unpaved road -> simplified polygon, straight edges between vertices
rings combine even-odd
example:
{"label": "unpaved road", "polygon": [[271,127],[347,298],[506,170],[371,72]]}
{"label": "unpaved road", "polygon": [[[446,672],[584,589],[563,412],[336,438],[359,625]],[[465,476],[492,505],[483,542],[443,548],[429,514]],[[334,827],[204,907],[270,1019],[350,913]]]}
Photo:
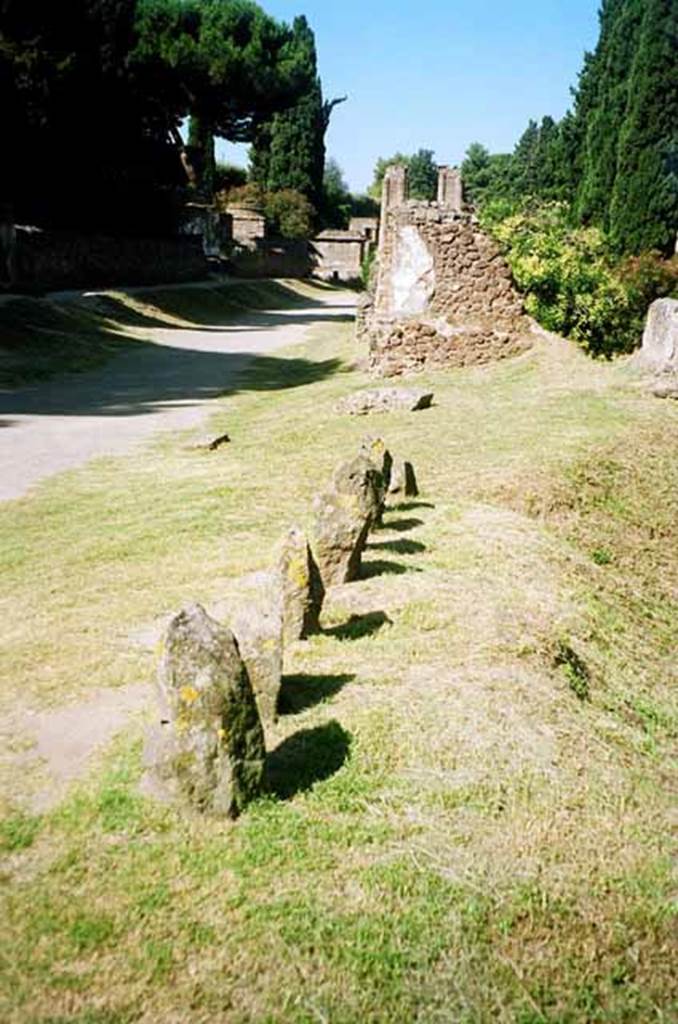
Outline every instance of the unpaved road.
{"label": "unpaved road", "polygon": [[356,302],[354,293],[333,291],[319,294],[305,306],[245,314],[229,324],[188,328],[150,328],[143,333],[153,344],[139,343],[139,347],[116,357],[103,368],[80,374],[66,374],[53,380],[16,389],[0,390],[0,501],[19,497],[38,481],[61,471],[79,466],[98,455],[123,453],[158,430],[194,428],[208,414],[210,402],[237,385],[238,375],[252,358],[303,340],[307,330],[319,324],[341,320],[352,314]]}

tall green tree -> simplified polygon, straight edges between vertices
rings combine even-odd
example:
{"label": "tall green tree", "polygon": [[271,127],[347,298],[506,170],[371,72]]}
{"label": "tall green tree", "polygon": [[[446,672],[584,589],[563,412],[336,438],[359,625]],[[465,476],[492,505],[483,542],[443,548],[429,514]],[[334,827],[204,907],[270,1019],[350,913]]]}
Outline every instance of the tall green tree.
{"label": "tall green tree", "polygon": [[323,180],[323,195],[321,205],[321,218],[324,226],[335,228],[347,228],[352,211],[352,198],[341,168],[336,159],[330,158],[326,163]]}
{"label": "tall green tree", "polygon": [[250,174],[253,180],[269,190],[292,189],[304,194],[318,210],[322,202],[325,161],[325,139],[333,108],[346,98],[324,101],[321,81],[318,75],[315,37],[304,16],[295,18],[292,29],[296,50],[302,55],[308,71],[308,88],[293,105],[264,122],[258,127],[250,153]]}
{"label": "tall green tree", "polygon": [[465,197],[469,202],[478,205],[490,200],[509,199],[512,195],[511,172],[512,154],[491,154],[481,143],[475,142],[468,147],[461,169]]}
{"label": "tall green tree", "polygon": [[586,99],[587,104],[581,168],[581,178],[577,194],[576,211],[580,221],[597,223],[605,229],[609,228],[609,204],[618,170],[618,156],[619,136],[627,113],[630,96],[630,69],[633,64],[645,0],[604,0],[600,15],[600,37],[593,60],[589,64],[588,73],[592,80],[586,85],[592,95]]}
{"label": "tall green tree", "polygon": [[[137,25],[139,40],[135,53],[135,73],[155,99],[155,114],[182,153],[188,171],[203,192],[209,188],[209,181],[202,182],[202,172],[213,167],[212,139],[217,136],[233,141],[252,141],[260,124],[294,103],[307,91],[314,77],[314,68],[309,65],[308,52],[288,26],[273,19],[251,0],[139,0]],[[199,144],[194,152],[184,147],[179,132],[181,121],[189,115],[194,119],[193,137]]]}
{"label": "tall green tree", "polygon": [[409,192],[411,198],[429,201],[435,199],[437,192],[438,170],[433,151],[422,148],[412,155],[406,155],[399,152],[388,158],[379,158],[375,166],[373,181],[368,190],[369,194],[375,199],[380,199],[383,181],[387,167],[398,164],[404,164],[408,170]]}
{"label": "tall green tree", "polygon": [[629,77],[627,110],[618,138],[616,175],[609,208],[609,228],[613,246],[619,251],[637,253],[651,248],[672,252],[678,229],[678,4],[673,0],[644,0],[638,42]]}
{"label": "tall green tree", "polygon": [[431,201],[437,197],[438,167],[435,161],[433,150],[420,149],[410,157],[408,166],[410,198]]}

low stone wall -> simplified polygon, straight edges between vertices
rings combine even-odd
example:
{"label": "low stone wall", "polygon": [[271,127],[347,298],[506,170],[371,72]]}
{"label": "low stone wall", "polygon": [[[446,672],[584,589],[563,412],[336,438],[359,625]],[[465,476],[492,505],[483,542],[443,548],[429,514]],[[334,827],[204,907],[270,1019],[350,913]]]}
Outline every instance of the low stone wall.
{"label": "low stone wall", "polygon": [[420,371],[427,367],[459,367],[484,364],[518,354],[531,346],[525,334],[479,326],[452,326],[444,318],[438,321],[422,320],[391,321],[382,325],[372,320],[369,333],[369,368],[383,376],[391,376]]}
{"label": "low stone wall", "polygon": [[304,278],[310,276],[312,269],[312,262],[308,243],[301,241],[266,239],[259,239],[253,248],[235,247],[228,258],[232,272],[238,276],[250,278],[264,278],[277,277]]}
{"label": "low stone wall", "polygon": [[46,291],[71,288],[104,287],[117,284],[138,285],[180,282],[202,279],[209,270],[203,253],[201,239],[188,237],[175,239],[119,238],[95,235],[90,236],[68,232],[46,231],[18,227],[16,233],[16,284],[20,287]]}

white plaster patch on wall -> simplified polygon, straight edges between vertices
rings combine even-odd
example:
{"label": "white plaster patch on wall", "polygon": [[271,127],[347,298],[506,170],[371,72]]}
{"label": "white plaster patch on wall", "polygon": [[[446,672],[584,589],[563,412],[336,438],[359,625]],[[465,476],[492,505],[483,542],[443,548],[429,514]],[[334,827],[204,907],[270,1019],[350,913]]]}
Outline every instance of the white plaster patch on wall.
{"label": "white plaster patch on wall", "polygon": [[392,314],[398,316],[409,316],[418,314],[426,311],[435,288],[435,274],[433,257],[415,226],[405,225],[398,228],[396,237],[391,280]]}

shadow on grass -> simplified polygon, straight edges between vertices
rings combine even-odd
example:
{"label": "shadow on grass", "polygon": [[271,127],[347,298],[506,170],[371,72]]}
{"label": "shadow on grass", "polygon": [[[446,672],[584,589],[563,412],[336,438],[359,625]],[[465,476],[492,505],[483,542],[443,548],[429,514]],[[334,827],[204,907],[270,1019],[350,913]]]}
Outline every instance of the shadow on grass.
{"label": "shadow on grass", "polygon": [[240,391],[255,390],[259,391],[292,389],[323,380],[343,370],[342,361],[334,358],[315,362],[300,358],[280,358],[265,356],[255,356],[240,376],[241,386]]}
{"label": "shadow on grass", "polygon": [[324,634],[340,640],[354,640],[373,635],[381,629],[386,624],[391,625],[392,621],[384,611],[376,611],[358,615],[352,615],[346,623],[323,630]]}
{"label": "shadow on grass", "polygon": [[407,532],[425,524],[422,519],[416,518],[407,518],[390,521],[385,520],[383,525],[384,529],[391,530],[398,532]]}
{"label": "shadow on grass", "polygon": [[429,502],[415,500],[413,501],[403,502],[389,506],[387,510],[389,512],[397,512],[402,513],[414,511],[420,509],[435,509],[435,505]]}
{"label": "shadow on grass", "polygon": [[[304,295],[276,281],[250,281],[242,280],[222,282],[187,282],[179,286],[151,285],[134,290],[132,305],[125,298],[125,289],[114,286],[84,294],[75,300],[80,307],[108,316],[118,323],[130,326],[160,327],[168,330],[204,326],[214,328],[215,318],[230,318],[237,314],[275,309],[278,313],[285,309],[326,307],[326,302]],[[177,324],[167,317],[182,320],[184,324]]]}
{"label": "shadow on grass", "polygon": [[403,575],[409,572],[421,572],[422,570],[418,568],[391,561],[383,560],[375,560],[371,561],[363,562],[360,578],[364,580],[373,578],[384,575]]}
{"label": "shadow on grass", "polygon": [[[336,359],[321,361],[260,355],[238,350],[240,332],[274,329],[285,325],[303,328],[314,323],[345,323],[353,319],[350,308],[298,296],[276,303],[280,289],[272,286],[259,293],[261,286],[242,296],[246,284],[220,290],[208,287],[144,293],[164,312],[184,316],[188,323],[174,324],[160,320],[156,311],[128,307],[114,295],[98,295],[70,302],[13,298],[0,306],[0,354],[6,352],[10,358],[0,368],[0,384],[9,388],[29,384],[19,392],[2,394],[2,413],[37,413],[41,415],[141,415],[189,401],[215,398],[247,390],[275,390],[311,384],[338,372],[343,365]],[[84,379],[64,378],[45,390],[33,385],[51,376],[96,368],[120,353],[126,358],[115,360],[104,373]],[[124,324],[140,327],[163,327],[163,333],[153,341],[123,335]],[[209,331],[228,336],[230,350],[213,351]],[[174,328],[185,333],[177,347],[167,337]],[[241,296],[238,304],[231,301],[234,292]],[[215,340],[217,349],[225,344]]]}
{"label": "shadow on grass", "polygon": [[403,538],[398,540],[378,542],[374,542],[367,545],[368,550],[382,550],[402,555],[413,555],[426,551],[426,545],[421,542],[411,540]]}
{"label": "shadow on grass", "polygon": [[[76,415],[128,416],[149,414],[182,403],[223,397],[245,391],[274,391],[301,387],[321,381],[343,370],[343,363],[335,358],[320,361],[259,355],[247,356],[237,353],[215,353],[143,344],[137,350],[129,351],[125,360],[95,377],[80,380],[69,378],[53,383],[47,390],[33,386],[3,393],[0,398],[0,411],[7,414]],[[77,368],[66,361],[60,368]],[[78,368],[90,368],[86,363]]]}
{"label": "shadow on grass", "polygon": [[334,720],[325,725],[297,732],[281,743],[267,758],[267,782],[269,790],[281,800],[289,799],[295,795],[309,790],[317,783],[334,775],[345,763],[350,752],[351,736]]}
{"label": "shadow on grass", "polygon": [[337,693],[346,685],[355,679],[355,674],[346,673],[334,675],[292,675],[284,676],[278,702],[278,709],[281,715],[294,715],[327,699]]}
{"label": "shadow on grass", "polygon": [[[333,306],[313,300],[295,302],[285,301],[280,303],[280,308],[266,308],[253,302],[221,300],[219,290],[210,288],[188,290],[184,292],[145,292],[139,297],[149,305],[147,309],[130,306],[122,298],[112,294],[94,294],[91,300],[93,306],[84,306],[85,300],[79,300],[78,306],[109,320],[118,326],[141,328],[159,328],[165,331],[189,331],[203,333],[236,334],[244,330],[261,329],[292,323],[302,326],[322,322],[349,322],[354,318],[345,306]],[[233,292],[239,291],[239,286],[234,286]]]}

